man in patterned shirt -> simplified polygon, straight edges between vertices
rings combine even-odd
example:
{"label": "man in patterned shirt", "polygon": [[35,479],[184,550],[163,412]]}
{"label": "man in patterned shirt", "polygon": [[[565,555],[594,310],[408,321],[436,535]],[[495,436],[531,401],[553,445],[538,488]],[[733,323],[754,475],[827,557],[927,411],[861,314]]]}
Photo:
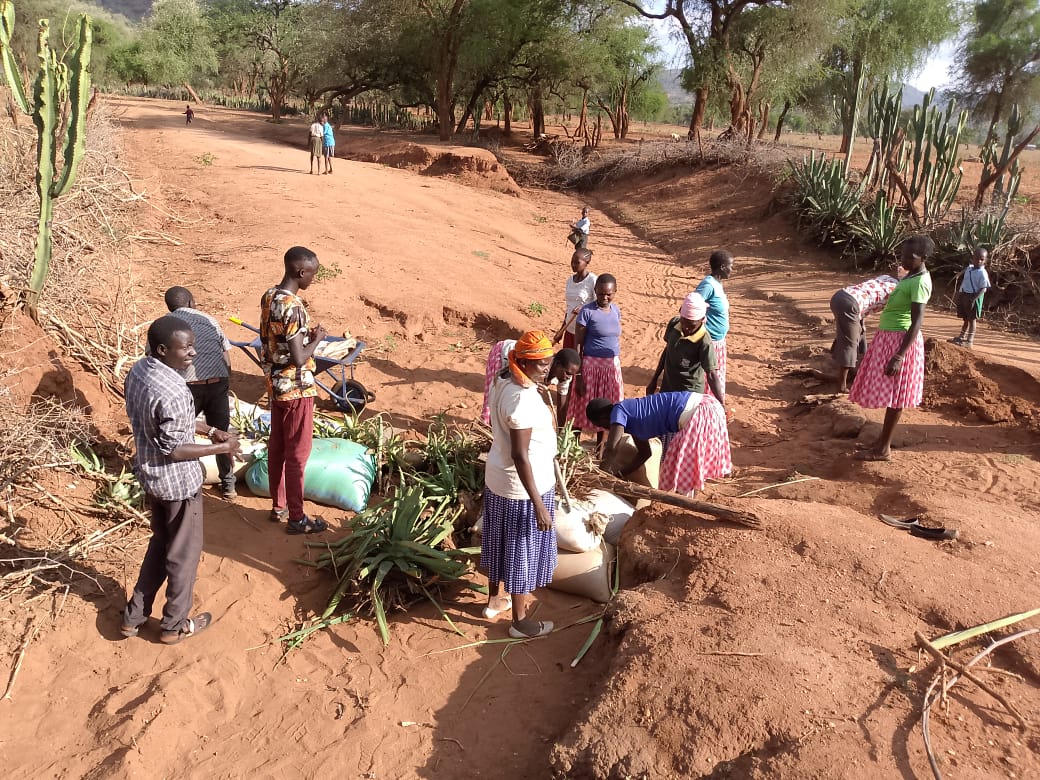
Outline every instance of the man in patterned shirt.
{"label": "man in patterned shirt", "polygon": [[[184,287],[176,286],[165,291],[165,302],[172,315],[188,323],[195,335],[196,358],[182,374],[193,397],[196,414],[203,414],[207,425],[226,432],[230,424],[229,385],[230,343],[217,322],[213,317],[197,309],[192,293]],[[219,454],[216,458],[221,495],[225,500],[232,501],[237,497],[232,457]]]}
{"label": "man in patterned shirt", "polygon": [[308,518],[304,511],[304,471],[312,446],[314,405],[316,396],[314,350],[327,334],[320,324],[312,328],[304,303],[297,293],[308,288],[316,276],[319,266],[317,256],[306,247],[294,246],[284,255],[284,276],[278,285],[269,289],[262,297],[260,335],[262,346],[262,360],[271,405],[271,426],[268,447],[268,469],[272,508],[269,519],[274,522],[288,521],[287,532],[293,534],[321,532],[328,527],[322,520]]}
{"label": "man in patterned shirt", "polygon": [[[150,513],[152,535],[135,587],[123,614],[121,633],[129,638],[136,635],[149,618],[158,589],[166,582],[166,597],[161,624],[161,642],[172,645],[206,628],[212,620],[208,612],[189,617],[193,602],[193,591],[203,543],[202,472],[197,459],[213,454],[234,456],[241,451],[237,437],[197,422],[193,399],[181,373],[190,367],[195,356],[195,336],[186,321],[167,315],[154,321],[148,331],[149,355],[136,362],[125,380],[126,408],[135,439],[134,471],[144,489]],[[195,444],[195,433],[207,434],[213,444]]]}

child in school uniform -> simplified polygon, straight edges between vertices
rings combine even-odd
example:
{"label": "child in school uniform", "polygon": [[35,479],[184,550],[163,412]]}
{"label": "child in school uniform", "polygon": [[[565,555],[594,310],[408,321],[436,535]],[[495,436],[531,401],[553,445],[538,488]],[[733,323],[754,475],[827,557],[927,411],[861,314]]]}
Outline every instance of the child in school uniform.
{"label": "child in school uniform", "polygon": [[991,286],[985,266],[988,259],[988,251],[980,247],[974,251],[972,262],[965,267],[960,287],[955,299],[957,314],[964,322],[959,336],[951,339],[951,343],[972,348],[977,321],[981,316],[984,294]]}

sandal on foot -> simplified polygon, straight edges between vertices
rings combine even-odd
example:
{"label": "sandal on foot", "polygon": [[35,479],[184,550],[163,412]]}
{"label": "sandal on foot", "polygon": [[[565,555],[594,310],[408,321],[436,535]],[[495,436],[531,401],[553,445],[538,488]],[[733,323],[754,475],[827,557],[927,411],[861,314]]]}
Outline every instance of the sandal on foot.
{"label": "sandal on foot", "polygon": [[499,609],[493,608],[490,603],[483,608],[483,617],[487,619],[492,619],[496,617],[500,614],[509,610],[512,608],[511,597],[505,597],[505,606]]}
{"label": "sandal on foot", "polygon": [[140,626],[135,626],[123,623],[120,628],[120,633],[125,637],[129,638],[136,637],[139,633]]}
{"label": "sandal on foot", "polygon": [[289,534],[311,534],[325,531],[329,526],[321,519],[305,517],[299,520],[292,520],[288,521],[286,531]]}
{"label": "sandal on foot", "polygon": [[280,523],[288,520],[288,509],[278,510],[272,509],[268,516],[268,521],[275,523]]}
{"label": "sandal on foot", "polygon": [[178,631],[163,631],[160,638],[162,643],[170,645],[175,644],[200,632],[209,626],[212,621],[211,613],[203,612],[192,618],[187,619]]}
{"label": "sandal on foot", "polygon": [[508,632],[510,637],[520,639],[527,639],[541,637],[551,633],[554,626],[553,622],[548,621],[538,623],[538,631],[534,634],[526,634],[514,626],[511,625]]}

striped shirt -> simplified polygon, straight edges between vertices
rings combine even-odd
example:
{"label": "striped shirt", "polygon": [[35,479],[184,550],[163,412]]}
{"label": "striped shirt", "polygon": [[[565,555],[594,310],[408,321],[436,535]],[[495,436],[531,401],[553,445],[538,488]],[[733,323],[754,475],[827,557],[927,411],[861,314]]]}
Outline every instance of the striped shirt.
{"label": "striped shirt", "polygon": [[136,450],[133,469],[147,494],[164,501],[186,500],[198,493],[204,478],[198,460],[176,461],[170,456],[179,445],[194,443],[195,421],[196,416],[192,395],[180,374],[154,357],[145,357],[138,361],[130,371],[125,382],[126,411],[133,431]]}
{"label": "striped shirt", "polygon": [[184,371],[180,372],[186,382],[202,381],[217,378],[229,377],[229,370],[224,354],[231,349],[231,345],[215,319],[206,313],[187,307],[181,307],[170,313],[174,316],[188,323],[194,333],[196,356],[192,364]]}

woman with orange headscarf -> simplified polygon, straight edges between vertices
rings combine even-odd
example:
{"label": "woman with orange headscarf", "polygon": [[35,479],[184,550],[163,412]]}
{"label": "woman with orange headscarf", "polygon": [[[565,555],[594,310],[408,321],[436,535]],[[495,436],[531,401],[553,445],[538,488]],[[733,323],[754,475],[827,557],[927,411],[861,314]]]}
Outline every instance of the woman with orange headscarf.
{"label": "woman with orange headscarf", "polygon": [[[508,366],[494,379],[489,398],[493,440],[486,464],[481,565],[487,570],[490,596],[483,615],[489,619],[512,608],[511,636],[518,638],[542,636],[552,631],[553,623],[532,620],[529,616],[533,591],[551,582],[557,559],[557,545],[554,524],[556,433],[552,414],[540,387],[545,381],[553,356],[552,342],[542,331],[530,331],[520,337],[508,358]],[[499,595],[503,584],[507,595]]]}

